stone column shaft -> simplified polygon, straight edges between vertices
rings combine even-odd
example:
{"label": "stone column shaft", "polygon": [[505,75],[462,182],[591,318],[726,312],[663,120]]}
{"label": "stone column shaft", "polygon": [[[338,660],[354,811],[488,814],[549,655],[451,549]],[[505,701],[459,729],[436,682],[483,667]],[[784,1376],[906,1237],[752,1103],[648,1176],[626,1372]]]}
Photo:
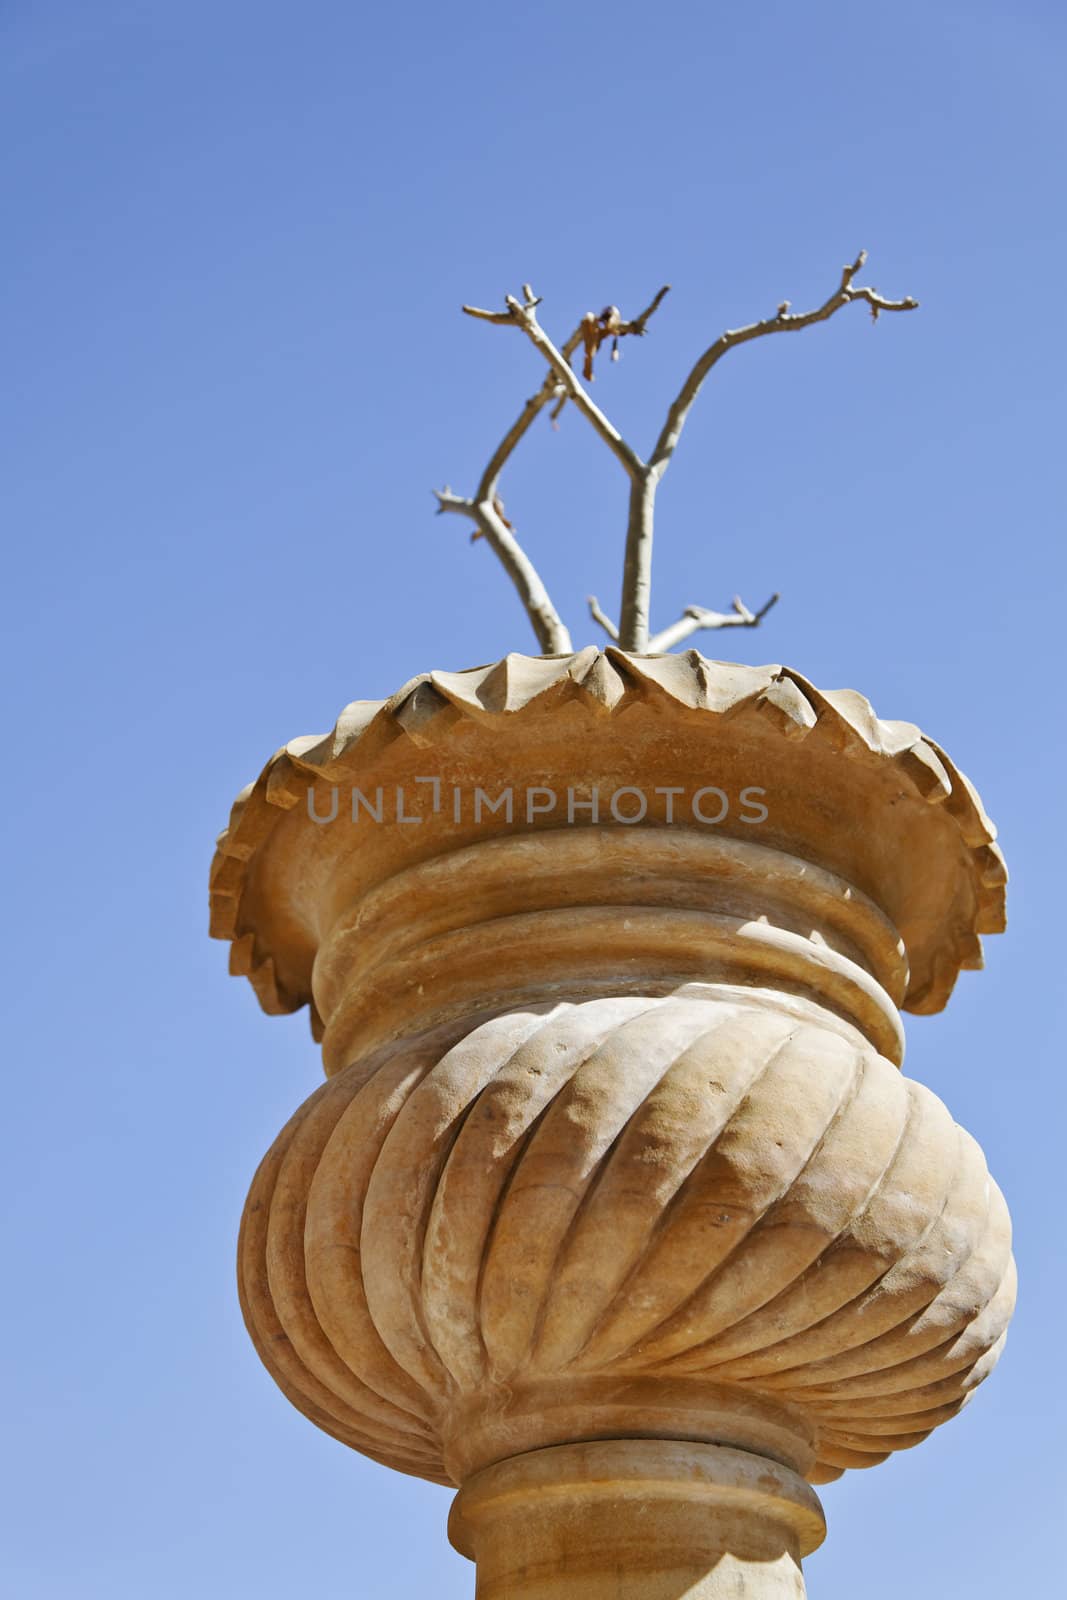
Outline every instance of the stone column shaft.
{"label": "stone column shaft", "polygon": [[822,1541],[825,1527],[817,1496],[792,1470],[748,1453],[699,1443],[637,1439],[567,1445],[512,1458],[475,1474],[456,1497],[448,1529],[454,1546],[477,1563],[476,1600],[767,1600],[798,1600],[806,1594],[799,1561]]}

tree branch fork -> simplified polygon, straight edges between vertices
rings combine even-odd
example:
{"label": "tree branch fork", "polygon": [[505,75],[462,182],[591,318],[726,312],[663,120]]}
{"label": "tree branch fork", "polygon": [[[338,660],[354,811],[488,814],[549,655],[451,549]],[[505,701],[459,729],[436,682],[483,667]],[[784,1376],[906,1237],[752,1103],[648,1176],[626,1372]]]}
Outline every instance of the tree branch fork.
{"label": "tree branch fork", "polygon": [[[484,537],[510,575],[545,655],[570,652],[570,635],[504,510],[498,486],[505,464],[542,410],[551,405],[553,423],[569,401],[619,462],[631,483],[619,624],[615,625],[590,596],[590,615],[621,648],[636,653],[668,651],[697,631],[757,626],[780,598],[776,593],[755,613],[736,597],[729,613],[694,605],[687,607],[679,620],[652,636],[649,631],[652,550],[656,491],[674,455],[690,411],[709,373],[730,349],[774,333],[799,330],[827,320],[852,302],[864,302],[876,322],[881,313],[914,310],[919,303],[910,297],[894,301],[855,281],[867,258],[862,250],[853,263],[846,264],[834,292],[813,311],[795,314],[784,300],[773,316],[723,333],[695,362],[672,403],[648,461],[642,459],[593,399],[585,385],[594,380],[596,356],[610,342],[612,360],[618,360],[620,339],[643,335],[671,286],[663,286],[639,316],[625,321],[616,306],[608,306],[598,315],[587,311],[563,346],[557,347],[536,317],[542,301],[526,283],[521,298],[508,294],[503,312],[463,305],[464,314],[491,324],[519,328],[548,367],[541,387],[528,401],[491,456],[473,497],[456,496],[448,487],[435,492],[439,512],[462,514],[475,524],[473,539]],[[573,362],[579,349],[583,350],[582,378],[575,372]]]}

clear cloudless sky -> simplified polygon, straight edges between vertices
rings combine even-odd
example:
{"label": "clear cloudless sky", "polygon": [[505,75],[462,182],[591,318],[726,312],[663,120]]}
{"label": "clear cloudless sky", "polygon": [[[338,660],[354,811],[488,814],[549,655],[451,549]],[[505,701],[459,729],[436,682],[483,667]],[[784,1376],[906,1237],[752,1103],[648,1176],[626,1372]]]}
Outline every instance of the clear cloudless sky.
{"label": "clear cloudless sky", "polygon": [[[455,518],[433,520],[431,486],[467,488],[541,370],[523,339],[458,315],[532,280],[554,332],[611,300],[633,314],[664,280],[675,286],[648,336],[598,377],[596,396],[642,446],[690,359],[725,326],[822,301],[861,245],[881,291],[920,297],[921,311],[873,324],[860,306],[807,333],[734,352],[705,391],[661,495],[654,620],[661,627],[687,605],[783,597],[760,631],[705,639],[707,652],[789,663],[823,686],[861,688],[883,715],[919,721],[973,776],[997,821],[1012,871],[1009,936],[987,941],[987,971],[964,974],[946,1014],[909,1020],[908,1067],[982,1143],[1015,1216],[1022,1296],[1004,1360],[973,1406],[920,1447],[824,1490],[831,1537],[806,1566],[812,1600],[1051,1594],[1062,1528],[1063,941],[1064,323],[1067,22],[1052,1],[865,6],[707,3],[365,4],[260,0],[6,0],[0,7],[4,718],[12,764],[5,790],[4,1372],[0,1592],[13,1600],[388,1600],[471,1597],[474,1571],[445,1542],[448,1492],[372,1465],[316,1430],[274,1389],[243,1331],[232,1275],[238,1216],[256,1162],[322,1071],[303,1017],[267,1019],[206,934],[207,863],[234,794],[287,738],[328,727],[345,701],[389,694],[414,674],[534,648],[524,615],[489,551]],[[618,467],[572,414],[556,434],[542,423],[507,473],[505,498],[580,644],[592,642],[584,595],[617,605],[625,492]]]}

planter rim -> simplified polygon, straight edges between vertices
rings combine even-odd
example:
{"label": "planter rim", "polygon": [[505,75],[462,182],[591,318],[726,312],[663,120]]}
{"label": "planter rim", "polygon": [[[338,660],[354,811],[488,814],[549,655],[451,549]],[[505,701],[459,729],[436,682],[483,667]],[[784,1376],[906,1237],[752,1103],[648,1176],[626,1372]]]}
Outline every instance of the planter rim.
{"label": "planter rim", "polygon": [[718,724],[753,713],[792,744],[819,730],[819,745],[867,769],[892,767],[894,780],[915,798],[943,809],[959,830],[961,873],[970,879],[975,911],[969,927],[956,922],[929,930],[936,949],[937,983],[904,1001],[904,1009],[931,1013],[944,1007],[960,970],[982,966],[980,934],[1003,929],[1007,874],[994,827],[972,785],[937,744],[911,723],[879,719],[866,698],[853,690],[820,691],[795,670],[777,664],[755,667],[710,660],[694,650],[675,655],[634,656],[614,648],[588,648],[566,656],[509,655],[495,663],[456,672],[430,671],[414,677],[388,699],[355,701],[344,708],[330,733],[294,738],[271,757],[257,780],[240,792],[218,842],[211,870],[211,936],[233,942],[230,971],[249,976],[265,1011],[288,1013],[308,1003],[309,993],[284,993],[275,980],[273,958],[242,918],[242,898],[256,860],[310,781],[352,781],[355,763],[403,735],[417,744],[432,742],[434,720],[463,718],[484,724],[526,712],[544,715],[555,704],[581,702],[594,714],[610,716],[641,701],[705,713]]}

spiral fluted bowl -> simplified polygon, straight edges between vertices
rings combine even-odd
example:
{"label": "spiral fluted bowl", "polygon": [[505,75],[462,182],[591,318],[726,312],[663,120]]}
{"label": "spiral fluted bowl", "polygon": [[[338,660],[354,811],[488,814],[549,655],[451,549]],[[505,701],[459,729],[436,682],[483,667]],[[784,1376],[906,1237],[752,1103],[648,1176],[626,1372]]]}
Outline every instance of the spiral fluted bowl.
{"label": "spiral fluted bowl", "polygon": [[261,1357],[291,1401],[324,1429],[378,1461],[439,1482],[454,1482],[491,1460],[554,1441],[553,1417],[567,1418],[558,1437],[626,1435],[639,1411],[649,1432],[759,1448],[821,1481],[916,1443],[958,1410],[998,1357],[1015,1292],[1007,1212],[978,1147],[927,1089],[903,1076],[844,1023],[697,984],[667,998],[626,997],[536,1006],[491,1019],[465,1033],[466,1023],[388,1045],[330,1078],[297,1112],[262,1163],[248,1199],[239,1252],[243,1310]]}

